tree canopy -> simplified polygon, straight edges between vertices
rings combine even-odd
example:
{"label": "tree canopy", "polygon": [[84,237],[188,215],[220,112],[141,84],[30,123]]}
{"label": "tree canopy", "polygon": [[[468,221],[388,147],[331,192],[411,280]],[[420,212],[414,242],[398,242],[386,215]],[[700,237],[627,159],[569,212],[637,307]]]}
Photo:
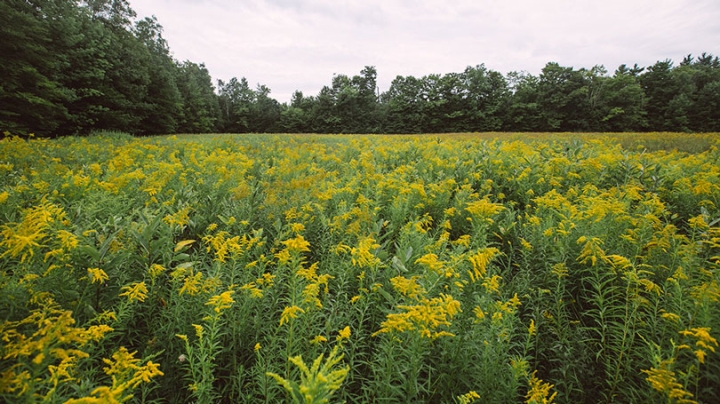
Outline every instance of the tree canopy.
{"label": "tree canopy", "polygon": [[314,97],[296,91],[289,103],[280,103],[271,96],[271,89],[259,83],[253,88],[244,77],[214,82],[205,64],[173,59],[161,25],[155,17],[139,19],[126,0],[8,0],[0,3],[0,52],[4,60],[0,67],[0,131],[41,136],[83,135],[98,130],[117,130],[140,135],[173,133],[234,132],[347,133],[423,133],[493,131],[667,131],[720,132],[720,59],[710,54],[688,55],[677,66],[669,58],[646,67],[620,65],[611,76],[603,66],[577,69],[549,62],[537,76],[524,72],[498,73],[481,64],[467,67],[464,71],[413,77],[397,76],[385,92],[379,92],[376,67],[366,66],[356,75],[337,74]]}

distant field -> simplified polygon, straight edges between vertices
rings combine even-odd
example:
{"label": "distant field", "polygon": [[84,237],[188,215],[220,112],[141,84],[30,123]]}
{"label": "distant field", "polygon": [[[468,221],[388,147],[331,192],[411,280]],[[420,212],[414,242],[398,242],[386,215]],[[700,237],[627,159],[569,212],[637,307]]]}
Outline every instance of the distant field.
{"label": "distant field", "polygon": [[184,135],[142,138],[113,133],[90,137],[28,140],[6,136],[0,146],[0,401],[78,403],[137,401],[142,402],[321,402],[458,402],[525,402],[720,403],[720,165],[719,134],[509,134],[501,133],[418,135]]}

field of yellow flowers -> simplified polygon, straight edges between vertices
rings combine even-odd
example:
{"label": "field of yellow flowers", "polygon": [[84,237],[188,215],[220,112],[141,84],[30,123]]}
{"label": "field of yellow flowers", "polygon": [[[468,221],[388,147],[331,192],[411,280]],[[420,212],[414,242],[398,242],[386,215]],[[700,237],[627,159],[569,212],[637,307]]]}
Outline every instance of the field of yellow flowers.
{"label": "field of yellow flowers", "polygon": [[110,133],[85,138],[25,139],[6,135],[0,142],[0,402],[101,403],[329,402],[525,403],[720,403],[720,136],[677,134],[361,136],[220,135],[138,138]]}

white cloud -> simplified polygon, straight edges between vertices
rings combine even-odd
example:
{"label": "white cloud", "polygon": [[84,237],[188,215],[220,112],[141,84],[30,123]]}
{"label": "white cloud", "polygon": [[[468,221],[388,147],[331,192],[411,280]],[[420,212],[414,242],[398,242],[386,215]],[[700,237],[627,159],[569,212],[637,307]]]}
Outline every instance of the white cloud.
{"label": "white cloud", "polygon": [[130,0],[139,17],[155,14],[165,29],[165,35],[176,58],[205,63],[214,78],[226,80],[234,76],[247,78],[248,82],[266,84],[278,100],[285,103],[297,88],[308,95],[315,95],[322,86],[330,84],[333,73],[355,75],[366,65],[377,66],[380,88],[385,91],[395,76],[458,72],[467,66],[485,63],[488,68],[506,73],[512,70],[525,70],[535,74],[549,61],[579,68],[602,64],[611,72],[621,63],[647,66],[670,57],[678,63],[685,54],[707,52],[720,55],[720,24],[720,3],[716,0],[545,0],[519,0],[508,2],[485,0],[363,0]]}

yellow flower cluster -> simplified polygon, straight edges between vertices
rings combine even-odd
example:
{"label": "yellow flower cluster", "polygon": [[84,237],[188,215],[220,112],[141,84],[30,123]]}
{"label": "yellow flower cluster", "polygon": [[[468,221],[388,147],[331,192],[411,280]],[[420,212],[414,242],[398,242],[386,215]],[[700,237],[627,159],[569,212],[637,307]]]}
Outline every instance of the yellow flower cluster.
{"label": "yellow flower cluster", "polygon": [[102,284],[106,281],[110,279],[106,272],[99,268],[88,268],[87,270],[91,280],[91,283],[96,283]]}
{"label": "yellow flower cluster", "polygon": [[252,298],[263,298],[263,291],[260,287],[268,288],[272,286],[274,282],[276,276],[270,273],[264,273],[261,278],[257,278],[254,282],[250,282],[241,286],[239,290],[247,291]]}
{"label": "yellow flower cluster", "polygon": [[403,295],[411,299],[420,300],[424,296],[426,292],[424,288],[417,283],[420,278],[421,277],[416,275],[410,278],[409,279],[401,276],[399,276],[389,279],[394,289]]}
{"label": "yellow flower cluster", "polygon": [[[687,330],[683,330],[678,333],[683,336],[693,337],[695,340],[695,348],[694,352],[698,360],[701,364],[705,362],[705,357],[708,351],[715,352],[715,349],[718,345],[718,341],[710,335],[710,328],[706,327],[697,327]],[[690,348],[686,345],[681,345],[677,348]]]}
{"label": "yellow flower cluster", "polygon": [[214,295],[207,301],[206,306],[212,306],[214,313],[220,314],[224,310],[230,308],[235,301],[232,297],[233,291],[229,290],[218,295]]}
{"label": "yellow flower cluster", "polygon": [[536,377],[537,371],[534,371],[528,381],[529,389],[525,397],[527,404],[548,404],[552,403],[557,395],[557,391],[550,394],[550,390],[554,387],[552,384],[546,383]]}
{"label": "yellow flower cluster", "polygon": [[305,313],[305,310],[297,306],[293,305],[294,306],[288,306],[284,308],[282,313],[279,324],[281,326],[284,324],[289,323],[291,319],[297,318],[300,313]]}
{"label": "yellow flower cluster", "polygon": [[[106,325],[96,325],[85,328],[74,326],[75,322],[70,311],[60,309],[50,300],[43,307],[33,310],[28,317],[18,321],[6,321],[0,324],[0,340],[4,341],[0,352],[3,360],[13,359],[18,362],[0,374],[0,393],[10,393],[19,397],[28,394],[36,394],[40,385],[45,389],[41,398],[48,400],[53,396],[62,383],[71,383],[76,380],[75,371],[79,361],[90,356],[82,349],[90,343],[101,340],[112,328]],[[29,335],[25,334],[26,330],[35,330]]]}
{"label": "yellow flower cluster", "polygon": [[373,334],[374,336],[385,333],[415,331],[422,337],[434,340],[442,336],[455,336],[451,333],[443,330],[439,331],[437,330],[444,326],[446,327],[451,325],[450,320],[461,311],[461,304],[450,295],[441,294],[439,297],[429,299],[425,298],[420,299],[416,305],[398,305],[398,308],[405,311],[398,313],[391,313],[387,315],[387,319],[383,321],[379,330]]}
{"label": "yellow flower cluster", "polygon": [[159,365],[148,360],[144,365],[140,365],[141,360],[134,357],[137,352],[129,352],[126,348],[122,347],[112,355],[112,360],[103,358],[103,362],[108,366],[103,369],[106,374],[112,377],[113,382],[111,386],[102,386],[95,389],[91,392],[89,397],[68,400],[65,404],[81,404],[122,403],[127,401],[133,397],[130,391],[136,388],[142,383],[149,383],[151,379],[157,376],[164,376],[163,372],[159,370]]}
{"label": "yellow flower cluster", "polygon": [[479,394],[475,391],[471,391],[467,393],[457,397],[458,402],[461,404],[469,404],[481,398]]}
{"label": "yellow flower cluster", "polygon": [[487,271],[487,267],[491,260],[501,253],[496,247],[490,247],[477,252],[468,258],[472,265],[472,271],[468,273],[470,279],[474,282],[485,277]]}
{"label": "yellow flower cluster", "polygon": [[[21,223],[2,224],[0,247],[5,249],[0,258],[7,256],[14,258],[20,257],[21,263],[33,257],[37,249],[44,247],[43,242],[54,224],[60,224],[67,223],[66,215],[62,207],[44,200],[39,205],[25,210]],[[58,235],[62,247],[69,249],[77,247],[77,239],[72,233],[62,230]]]}
{"label": "yellow flower cluster", "polygon": [[661,361],[658,365],[648,370],[642,370],[642,372],[648,375],[646,379],[654,389],[662,393],[674,402],[685,404],[697,404],[697,402],[690,399],[694,396],[684,389],[683,385],[677,381],[675,372],[671,368],[674,362],[672,359]]}
{"label": "yellow flower cluster", "polygon": [[304,269],[301,262],[300,267],[296,272],[296,275],[304,279],[307,283],[302,292],[303,302],[308,305],[307,308],[315,308],[319,309],[323,307],[320,299],[321,287],[323,288],[323,292],[327,294],[329,290],[328,281],[334,277],[328,274],[317,275],[317,271],[318,263],[315,263]]}
{"label": "yellow flower cluster", "polygon": [[128,301],[132,302],[137,301],[143,302],[147,296],[148,291],[145,282],[137,282],[130,285],[125,286],[121,287],[124,292],[119,294],[120,298],[121,297],[127,296]]}
{"label": "yellow flower cluster", "polygon": [[286,240],[282,242],[286,247],[287,251],[291,253],[297,253],[306,252],[310,251],[310,243],[305,240],[303,236],[298,234],[294,238]]}
{"label": "yellow flower cluster", "polygon": [[373,251],[381,246],[376,243],[375,239],[371,237],[366,237],[359,240],[358,247],[352,247],[350,250],[352,264],[360,268],[370,268],[380,263],[380,260],[374,255]]}
{"label": "yellow flower cluster", "polygon": [[327,403],[334,392],[339,389],[346,377],[350,369],[349,366],[337,367],[344,356],[343,354],[338,355],[338,347],[337,345],[323,362],[324,355],[322,354],[315,359],[310,368],[305,364],[301,356],[296,356],[289,358],[290,362],[299,368],[301,379],[299,383],[286,379],[275,373],[269,372],[266,374],[276,380],[292,397],[294,402],[309,403]]}
{"label": "yellow flower cluster", "polygon": [[214,251],[216,261],[223,263],[229,258],[237,259],[249,249],[262,243],[259,237],[247,237],[247,235],[229,237],[228,231],[220,231],[212,235],[206,235],[201,240],[207,245],[206,250],[208,252]]}
{"label": "yellow flower cluster", "polygon": [[491,202],[486,198],[482,199],[468,203],[465,209],[468,212],[476,219],[490,223],[494,223],[492,217],[506,208],[503,205],[496,203]]}

